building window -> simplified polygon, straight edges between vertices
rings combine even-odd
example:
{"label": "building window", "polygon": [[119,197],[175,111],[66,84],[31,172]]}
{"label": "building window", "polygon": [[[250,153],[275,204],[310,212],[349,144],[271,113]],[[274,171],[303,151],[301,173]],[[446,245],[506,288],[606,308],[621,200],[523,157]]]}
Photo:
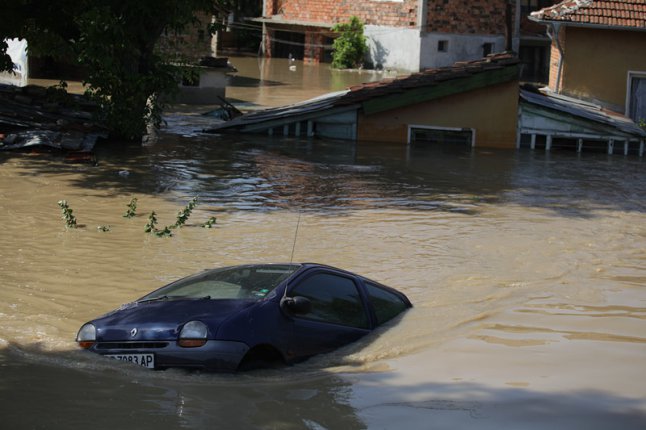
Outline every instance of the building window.
{"label": "building window", "polygon": [[485,57],[493,53],[494,47],[494,43],[484,43],[483,46],[483,57]]}
{"label": "building window", "polygon": [[646,121],[646,73],[629,72],[628,81],[628,88],[627,107],[626,111],[628,116],[636,122]]}
{"label": "building window", "polygon": [[438,43],[437,48],[438,52],[448,52],[448,40],[439,40]]}
{"label": "building window", "polygon": [[409,126],[409,143],[415,145],[438,145],[456,147],[464,147],[469,148],[475,145],[475,130],[467,128],[450,128],[423,126]]}
{"label": "building window", "polygon": [[529,45],[520,46],[519,53],[519,58],[522,64],[521,71],[521,80],[527,82],[534,82],[547,84],[549,76],[549,62],[550,48],[546,45],[537,45],[535,46]]}

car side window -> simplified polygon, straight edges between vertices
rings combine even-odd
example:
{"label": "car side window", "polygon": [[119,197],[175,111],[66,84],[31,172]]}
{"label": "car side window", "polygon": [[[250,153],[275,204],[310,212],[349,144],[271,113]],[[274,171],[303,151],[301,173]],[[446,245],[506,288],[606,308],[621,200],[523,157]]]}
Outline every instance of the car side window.
{"label": "car side window", "polygon": [[329,274],[316,274],[307,278],[299,284],[291,291],[290,296],[300,296],[308,298],[312,305],[311,311],[302,317],[304,318],[366,329],[369,325],[367,316],[355,283],[350,278]]}
{"label": "car side window", "polygon": [[399,296],[376,285],[369,282],[365,284],[369,299],[375,312],[378,324],[382,324],[398,315],[402,312],[407,309],[407,305]]}

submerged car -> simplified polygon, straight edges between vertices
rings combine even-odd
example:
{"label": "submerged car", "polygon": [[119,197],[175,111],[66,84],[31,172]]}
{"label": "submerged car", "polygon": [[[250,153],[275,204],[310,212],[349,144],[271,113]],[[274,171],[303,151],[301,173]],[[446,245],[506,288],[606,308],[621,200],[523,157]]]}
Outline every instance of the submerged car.
{"label": "submerged car", "polygon": [[407,297],[402,293],[361,276],[333,267],[313,263],[291,264],[241,265],[210,270],[178,280],[118,309],[85,324],[80,329],[76,339],[80,347],[107,357],[130,362],[149,368],[160,369],[175,367],[222,371],[232,371],[300,361],[317,354],[330,351],[360,338],[412,306]]}

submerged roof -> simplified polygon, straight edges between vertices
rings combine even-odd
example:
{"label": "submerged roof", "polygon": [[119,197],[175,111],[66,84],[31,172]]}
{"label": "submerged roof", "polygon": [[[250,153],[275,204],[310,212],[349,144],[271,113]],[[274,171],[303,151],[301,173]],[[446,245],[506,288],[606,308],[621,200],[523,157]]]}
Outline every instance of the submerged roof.
{"label": "submerged roof", "polygon": [[509,52],[490,55],[480,60],[456,63],[450,67],[429,69],[406,76],[357,85],[342,91],[327,94],[313,99],[282,107],[268,109],[243,115],[228,122],[216,125],[206,132],[211,132],[229,128],[243,128],[254,124],[313,116],[317,116],[332,110],[338,111],[356,109],[361,107],[366,114],[376,113],[488,86],[518,78],[518,58]]}
{"label": "submerged roof", "polygon": [[530,19],[537,21],[551,21],[585,25],[619,27],[624,27],[628,29],[646,30],[646,0],[567,0],[552,6],[531,13]]}
{"label": "submerged roof", "polygon": [[521,89],[520,96],[522,101],[554,111],[558,111],[562,114],[566,114],[613,129],[622,134],[637,138],[642,138],[646,137],[646,131],[637,125],[631,118],[612,112],[605,110],[597,105],[568,97],[552,93],[542,93]]}

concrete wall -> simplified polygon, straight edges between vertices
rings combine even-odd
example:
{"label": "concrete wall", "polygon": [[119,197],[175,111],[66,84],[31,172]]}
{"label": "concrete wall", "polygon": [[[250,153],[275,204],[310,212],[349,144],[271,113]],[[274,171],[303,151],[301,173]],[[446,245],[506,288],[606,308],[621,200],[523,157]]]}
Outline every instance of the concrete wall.
{"label": "concrete wall", "polygon": [[475,129],[476,138],[475,147],[506,148],[511,149],[516,147],[519,89],[517,79],[509,82],[406,107],[367,116],[360,112],[358,120],[358,140],[362,141],[407,143],[409,125]]}
{"label": "concrete wall", "polygon": [[625,109],[628,71],[640,71],[646,73],[646,32],[641,31],[600,30],[589,28],[580,28],[569,26],[562,29],[565,33],[564,61],[562,75],[562,92],[568,95],[597,102],[615,111],[624,113]]}
{"label": "concrete wall", "polygon": [[8,84],[22,87],[27,85],[29,76],[28,57],[27,53],[28,49],[27,40],[21,39],[7,39],[4,41],[8,44],[7,52],[13,63],[13,72],[0,72],[0,84]]}
{"label": "concrete wall", "polygon": [[[458,61],[469,61],[483,58],[483,53],[484,43],[493,43],[493,48],[492,52],[503,52],[505,49],[505,36],[487,35],[470,35],[443,33],[426,33],[421,37],[420,48],[420,63],[421,69],[430,68],[451,66]],[[440,52],[437,44],[441,41],[447,41],[448,45],[447,52]]]}
{"label": "concrete wall", "polygon": [[419,71],[420,65],[420,44],[421,40],[419,30],[393,27],[369,25],[365,27],[364,35],[368,38],[369,54],[369,61],[375,67],[382,67],[410,72],[415,72]]}
{"label": "concrete wall", "polygon": [[[405,29],[395,27],[373,26],[365,26],[365,34],[368,39],[369,53],[368,61],[375,67],[381,67],[409,72],[416,72],[428,68],[445,67],[453,65],[456,61],[469,61],[483,58],[484,43],[493,43],[493,52],[501,52],[505,50],[505,36],[487,35],[469,35],[438,33],[421,33],[417,30]],[[447,41],[447,52],[438,51],[438,45],[439,41]]]}

